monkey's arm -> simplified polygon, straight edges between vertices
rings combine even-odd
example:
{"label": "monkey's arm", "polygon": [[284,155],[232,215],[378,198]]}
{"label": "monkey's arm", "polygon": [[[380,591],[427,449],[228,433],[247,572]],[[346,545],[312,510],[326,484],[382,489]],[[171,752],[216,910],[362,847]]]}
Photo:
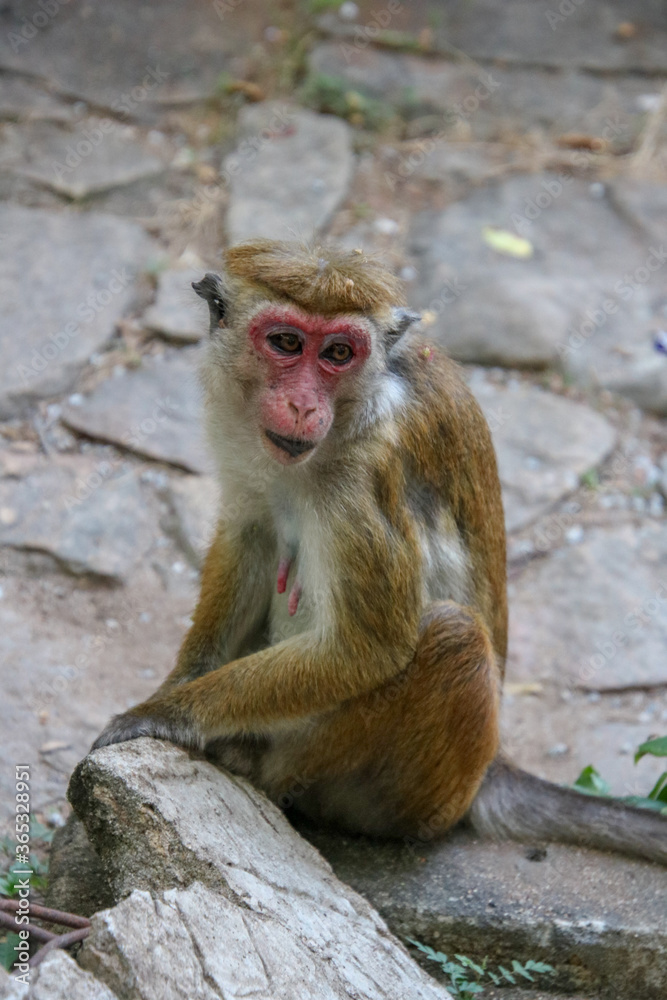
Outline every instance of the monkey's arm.
{"label": "monkey's arm", "polygon": [[[332,579],[344,582],[330,595],[329,624],[321,621],[311,630],[201,674],[213,646],[209,634],[211,622],[199,608],[176,670],[152,698],[112,720],[93,746],[97,747],[142,736],[168,739],[180,744],[200,747],[216,736],[265,731],[274,723],[304,717],[333,708],[346,700],[371,690],[406,667],[415,648],[420,610],[420,581],[414,541],[391,533],[376,519],[363,530],[358,518],[339,521],[338,566],[332,567]],[[216,595],[213,591],[204,602],[213,612],[216,607]],[[192,654],[199,665],[194,672],[187,659]]]}
{"label": "monkey's arm", "polygon": [[261,630],[269,606],[272,580],[265,560],[275,543],[259,525],[251,525],[238,532],[224,522],[220,522],[203,566],[200,598],[193,616],[193,625],[182,644],[176,665],[153,697],[166,693],[173,688],[219,667],[237,658],[242,647],[252,640],[253,635]]}

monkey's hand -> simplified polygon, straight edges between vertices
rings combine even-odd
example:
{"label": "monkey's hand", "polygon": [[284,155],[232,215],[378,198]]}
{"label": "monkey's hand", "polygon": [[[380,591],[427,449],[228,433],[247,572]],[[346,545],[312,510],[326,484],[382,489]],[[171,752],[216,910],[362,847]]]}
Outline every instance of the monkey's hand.
{"label": "monkey's hand", "polygon": [[198,733],[182,719],[178,720],[169,718],[163,711],[152,713],[150,700],[113,717],[91,746],[91,751],[102,747],[143,737],[166,740],[189,749],[203,749],[204,741]]}

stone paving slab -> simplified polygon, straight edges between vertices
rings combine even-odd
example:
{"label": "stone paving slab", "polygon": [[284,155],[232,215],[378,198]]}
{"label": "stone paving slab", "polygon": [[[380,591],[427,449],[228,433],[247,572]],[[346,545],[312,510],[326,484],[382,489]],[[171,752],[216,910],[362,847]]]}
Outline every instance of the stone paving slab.
{"label": "stone paving slab", "polygon": [[667,685],[667,534],[661,521],[647,521],[638,526],[629,524],[611,529],[591,529],[579,544],[556,549],[547,560],[536,560],[510,585],[510,658],[513,678],[528,681],[552,677],[589,690],[616,690]]}
{"label": "stone paving slab", "polygon": [[107,379],[85,397],[74,396],[64,408],[62,418],[67,426],[92,438],[108,442],[152,459],[173,464],[192,472],[204,472],[208,464],[203,440],[200,393],[197,380],[197,369],[200,353],[195,348],[180,352],[144,358],[140,368],[132,371],[120,370],[118,376]]}
{"label": "stone paving slab", "polygon": [[4,362],[0,368],[0,418],[24,413],[33,401],[69,390],[91,354],[103,348],[112,336],[117,321],[129,310],[136,297],[135,280],[159,253],[159,247],[135,223],[100,214],[30,209],[0,204],[0,297],[4,305],[0,317],[0,348]]}
{"label": "stone paving slab", "polygon": [[667,892],[667,870],[659,866],[592,851],[549,845],[542,861],[529,860],[529,845],[486,843],[461,830],[443,842],[409,848],[399,844],[348,838],[300,826],[301,831],[325,855],[338,877],[352,885],[376,907],[398,937],[416,939],[446,953],[458,953],[511,966],[511,960],[543,960],[555,966],[559,976],[549,985],[567,991],[596,992],[611,1000],[662,1000],[667,973],[667,912],[663,903]]}
{"label": "stone paving slab", "polygon": [[99,461],[83,456],[67,456],[54,460],[37,462],[29,475],[22,479],[0,478],[0,546],[49,555],[68,572],[77,575],[95,575],[108,581],[125,582],[155,541],[155,531],[141,491],[136,470],[123,471],[121,462]]}
{"label": "stone paving slab", "polygon": [[3,75],[0,91],[0,120],[17,121],[51,121],[65,123],[71,123],[76,116],[73,106],[61,100],[37,85],[33,80],[11,75]]}
{"label": "stone paving slab", "polygon": [[310,57],[310,73],[332,76],[347,82],[350,87],[393,106],[408,121],[429,115],[435,118],[427,124],[438,133],[451,134],[459,133],[466,139],[491,141],[538,132],[557,137],[565,133],[586,134],[603,139],[611,149],[626,150],[645,124],[646,108],[658,102],[663,82],[661,77],[600,78],[581,72],[554,73],[538,67],[524,68],[505,64],[478,64],[470,60],[448,61],[366,47],[355,48],[325,41],[313,50]]}
{"label": "stone paving slab", "polygon": [[77,97],[99,107],[106,107],[127,118],[150,118],[155,116],[156,106],[206,99],[214,93],[221,74],[231,68],[233,57],[254,36],[253,17],[237,18],[230,9],[221,19],[212,3],[184,6],[176,0],[158,0],[138,6],[130,0],[119,0],[110,8],[95,4],[87,8],[74,4],[60,4],[56,13],[46,18],[37,16],[39,8],[29,3],[13,4],[3,7],[0,23],[0,67],[36,76],[64,94]]}
{"label": "stone paving slab", "polygon": [[145,327],[158,333],[165,339],[178,342],[195,343],[201,339],[208,328],[208,312],[206,304],[196,295],[191,286],[192,282],[201,279],[205,268],[193,269],[173,268],[159,274],[157,292],[155,301],[143,315],[142,322]]}
{"label": "stone paving slab", "polygon": [[310,238],[327,223],[346,195],[352,176],[354,164],[350,127],[339,118],[292,107],[281,101],[244,107],[239,117],[241,139],[236,151],[223,164],[223,177],[229,177],[230,196],[226,225],[230,243],[259,236],[279,239]]}
{"label": "stone paving slab", "polygon": [[[418,273],[412,303],[432,314],[432,332],[452,355],[461,360],[520,367],[560,366],[579,383],[599,385],[625,392],[658,412],[667,412],[667,366],[654,347],[655,329],[663,323],[667,251],[615,207],[614,199],[606,196],[605,186],[550,174],[512,178],[476,191],[465,200],[438,212],[421,211],[415,218],[409,247]],[[530,255],[521,259],[493,250],[485,238],[487,227],[511,232],[530,241]]]}
{"label": "stone paving slab", "polygon": [[588,407],[543,391],[529,384],[516,383],[508,387],[495,385],[484,378],[482,372],[476,372],[468,381],[491,427],[503,491],[506,527],[509,532],[522,528],[578,487],[583,473],[598,466],[613,450],[617,438],[614,429],[604,417]]}
{"label": "stone paving slab", "polygon": [[0,168],[73,200],[82,200],[113,188],[123,186],[161,174],[167,166],[168,152],[163,143],[152,144],[138,139],[134,128],[108,118],[86,118],[67,130],[47,122],[26,123],[12,131],[13,140],[6,144],[0,159]]}
{"label": "stone paving slab", "polygon": [[360,0],[358,16],[349,20],[332,13],[320,20],[320,26],[352,44],[358,39],[360,47],[376,41],[382,29],[407,33],[430,50],[461,59],[504,62],[557,69],[584,68],[592,71],[658,73],[667,72],[667,20],[661,3],[639,0],[598,0],[594,3],[555,3],[550,0],[505,0],[501,5],[494,0],[453,0],[446,5],[434,0],[419,0],[411,4],[387,5],[380,16],[372,0]]}

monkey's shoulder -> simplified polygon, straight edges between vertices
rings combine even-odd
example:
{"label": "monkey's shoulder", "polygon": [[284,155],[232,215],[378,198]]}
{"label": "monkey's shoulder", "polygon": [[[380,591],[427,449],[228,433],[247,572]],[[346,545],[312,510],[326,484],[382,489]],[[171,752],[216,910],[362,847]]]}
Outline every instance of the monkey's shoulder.
{"label": "monkey's shoulder", "polygon": [[398,351],[391,353],[388,360],[389,370],[404,386],[402,413],[398,421],[401,432],[401,446],[422,451],[433,451],[434,460],[442,463],[446,455],[461,461],[463,450],[471,457],[479,452],[486,454],[492,448],[489,429],[481,408],[465,381],[460,367],[436,345],[424,338],[413,337]]}

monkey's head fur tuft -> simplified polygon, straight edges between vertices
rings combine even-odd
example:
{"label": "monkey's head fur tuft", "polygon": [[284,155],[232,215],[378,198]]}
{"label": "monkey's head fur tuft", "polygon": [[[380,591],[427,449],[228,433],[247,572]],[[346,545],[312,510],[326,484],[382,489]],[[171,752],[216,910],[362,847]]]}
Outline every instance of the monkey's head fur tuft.
{"label": "monkey's head fur tuft", "polygon": [[393,275],[379,259],[362,251],[345,249],[341,247],[264,239],[237,244],[225,253],[226,270],[230,275],[262,286],[274,293],[288,298],[305,310],[325,315],[348,312],[369,312],[380,314],[405,302],[400,280]]}

